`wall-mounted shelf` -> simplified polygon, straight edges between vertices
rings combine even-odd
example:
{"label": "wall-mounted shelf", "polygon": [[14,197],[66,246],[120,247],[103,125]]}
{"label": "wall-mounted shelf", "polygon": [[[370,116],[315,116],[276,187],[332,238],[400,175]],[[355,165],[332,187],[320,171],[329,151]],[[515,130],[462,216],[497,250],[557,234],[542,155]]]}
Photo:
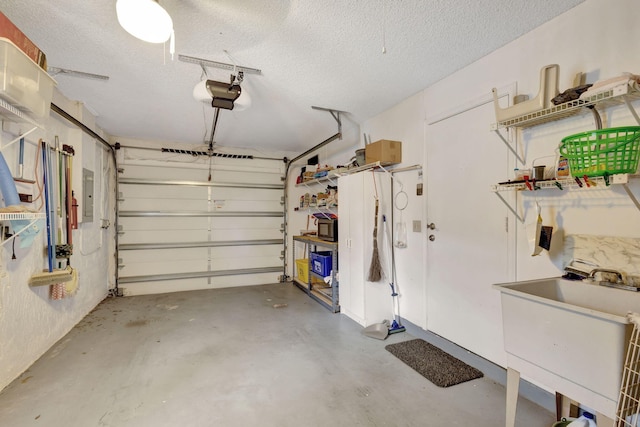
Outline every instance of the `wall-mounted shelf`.
{"label": "wall-mounted shelf", "polygon": [[20,234],[28,229],[35,224],[38,220],[46,218],[46,213],[15,212],[17,213],[6,213],[2,212],[4,213],[0,213],[0,222],[7,221],[26,220],[30,221],[28,225],[25,226],[19,230],[14,230],[14,234],[10,237],[0,243],[0,247],[13,239]]}
{"label": "wall-mounted shelf", "polygon": [[578,99],[561,104],[532,113],[528,113],[492,124],[490,129],[495,131],[502,128],[511,127],[527,128],[542,124],[559,120],[575,115],[582,111],[586,107],[593,106],[601,108],[606,108],[610,106],[622,104],[627,104],[635,119],[640,125],[640,119],[629,102],[640,99],[640,92],[635,86],[633,87],[626,82],[605,91],[594,95],[585,99]]}
{"label": "wall-mounted shelf", "polygon": [[379,162],[375,162],[366,165],[347,169],[337,169],[331,170],[327,176],[302,182],[295,185],[298,186],[307,186],[321,183],[329,181],[329,182],[334,183],[333,180],[343,176],[367,170],[380,168],[384,166]]}
{"label": "wall-mounted shelf", "polygon": [[[631,80],[622,82],[606,90],[583,99],[577,99],[534,112],[524,114],[507,119],[499,121],[491,125],[491,128],[522,164],[526,163],[514,147],[502,134],[499,129],[512,127],[519,128],[527,128],[556,121],[576,115],[585,108],[605,108],[616,105],[626,104],[635,121],[640,125],[640,118],[630,102],[640,99],[640,88],[636,82]],[[606,187],[611,184],[620,184],[639,211],[640,203],[637,198],[628,187],[629,178],[637,175],[617,174],[606,177],[590,177],[588,182],[583,178],[571,178],[556,180],[546,180],[535,182],[511,182],[494,185],[490,188],[517,218],[524,223],[524,219],[516,211],[502,196],[499,192],[506,191],[532,191],[548,189],[564,190],[587,189],[594,189]]]}
{"label": "wall-mounted shelf", "polygon": [[587,107],[604,109],[605,108],[616,105],[626,104],[629,110],[638,124],[640,126],[640,118],[630,102],[640,99],[640,91],[635,83],[631,86],[628,82],[624,82],[607,90],[593,95],[584,99],[578,99],[557,105],[538,111],[524,114],[492,124],[491,128],[507,147],[523,165],[526,163],[524,158],[520,155],[510,142],[500,131],[502,128],[527,128],[559,120],[573,116],[583,111]]}
{"label": "wall-mounted shelf", "polygon": [[563,191],[566,190],[572,191],[581,190],[594,190],[606,188],[610,185],[621,185],[635,206],[640,210],[640,203],[628,186],[629,180],[633,178],[640,178],[640,175],[622,174],[616,174],[606,177],[589,177],[587,182],[584,178],[580,178],[578,182],[575,178],[557,179],[540,181],[520,182],[522,181],[504,183],[492,185],[491,189],[517,218],[522,222],[525,221],[508,202],[504,198],[500,193],[506,191],[537,191],[550,189]]}
{"label": "wall-mounted shelf", "polygon": [[32,125],[38,128],[44,129],[44,126],[29,117],[24,113],[7,102],[4,99],[0,98],[0,118],[3,118],[15,123],[27,123]]}
{"label": "wall-mounted shelf", "polygon": [[581,187],[574,178],[558,179],[552,179],[534,182],[530,180],[531,189],[527,186],[525,182],[520,181],[497,184],[490,187],[493,192],[510,191],[533,191],[545,189],[587,189],[591,188],[595,189],[605,187],[612,184],[627,184],[630,178],[638,178],[640,175],[620,174],[617,174],[608,176],[608,184],[604,177],[590,177],[589,181],[595,183],[595,185],[585,183],[584,177],[580,179]]}

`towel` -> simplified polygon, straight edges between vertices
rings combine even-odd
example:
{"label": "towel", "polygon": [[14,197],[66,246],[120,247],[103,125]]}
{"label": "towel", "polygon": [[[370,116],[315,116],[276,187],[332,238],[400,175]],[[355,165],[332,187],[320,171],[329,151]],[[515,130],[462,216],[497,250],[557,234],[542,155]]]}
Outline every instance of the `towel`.
{"label": "towel", "polygon": [[579,99],[583,100],[595,95],[609,90],[615,87],[626,84],[631,86],[637,90],[640,88],[640,75],[637,75],[625,72],[621,76],[600,80],[596,82],[587,90],[581,94]]}
{"label": "towel", "polygon": [[631,312],[627,314],[627,316],[628,320],[633,323],[636,327],[640,327],[640,314],[632,312]]}

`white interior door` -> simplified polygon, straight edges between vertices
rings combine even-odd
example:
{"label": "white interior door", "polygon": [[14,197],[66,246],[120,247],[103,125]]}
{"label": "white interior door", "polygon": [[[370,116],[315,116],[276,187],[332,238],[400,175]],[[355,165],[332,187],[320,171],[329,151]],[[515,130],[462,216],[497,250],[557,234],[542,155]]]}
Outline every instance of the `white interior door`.
{"label": "white interior door", "polygon": [[495,120],[493,106],[490,102],[432,125],[425,124],[426,187],[427,225],[433,224],[434,229],[427,229],[427,329],[491,360],[497,361],[505,359],[502,347],[501,307],[498,293],[491,288],[491,284],[507,281],[509,260],[508,247],[510,220],[508,211],[490,190],[490,185],[504,180],[508,170],[507,149],[489,129],[490,123]]}

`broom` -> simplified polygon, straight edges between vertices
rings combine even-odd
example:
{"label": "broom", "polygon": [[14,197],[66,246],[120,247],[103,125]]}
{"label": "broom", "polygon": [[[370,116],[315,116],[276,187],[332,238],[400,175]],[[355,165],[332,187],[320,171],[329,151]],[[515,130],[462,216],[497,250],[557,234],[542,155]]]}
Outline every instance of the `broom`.
{"label": "broom", "polygon": [[373,248],[372,257],[367,280],[371,282],[377,282],[381,280],[382,276],[382,267],[380,261],[377,241],[378,229],[378,223],[379,201],[376,196],[375,203],[375,212],[374,216],[375,220],[373,234]]}

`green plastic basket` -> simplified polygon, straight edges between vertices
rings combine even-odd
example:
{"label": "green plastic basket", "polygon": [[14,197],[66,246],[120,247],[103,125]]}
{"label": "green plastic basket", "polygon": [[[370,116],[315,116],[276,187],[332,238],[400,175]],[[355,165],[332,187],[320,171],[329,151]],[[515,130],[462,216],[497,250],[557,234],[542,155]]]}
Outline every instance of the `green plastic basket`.
{"label": "green plastic basket", "polygon": [[602,129],[580,133],[563,138],[559,150],[561,155],[568,159],[571,176],[578,177],[588,176],[590,177],[624,173],[635,173],[638,168],[638,162],[640,158],[640,126],[633,126]]}

